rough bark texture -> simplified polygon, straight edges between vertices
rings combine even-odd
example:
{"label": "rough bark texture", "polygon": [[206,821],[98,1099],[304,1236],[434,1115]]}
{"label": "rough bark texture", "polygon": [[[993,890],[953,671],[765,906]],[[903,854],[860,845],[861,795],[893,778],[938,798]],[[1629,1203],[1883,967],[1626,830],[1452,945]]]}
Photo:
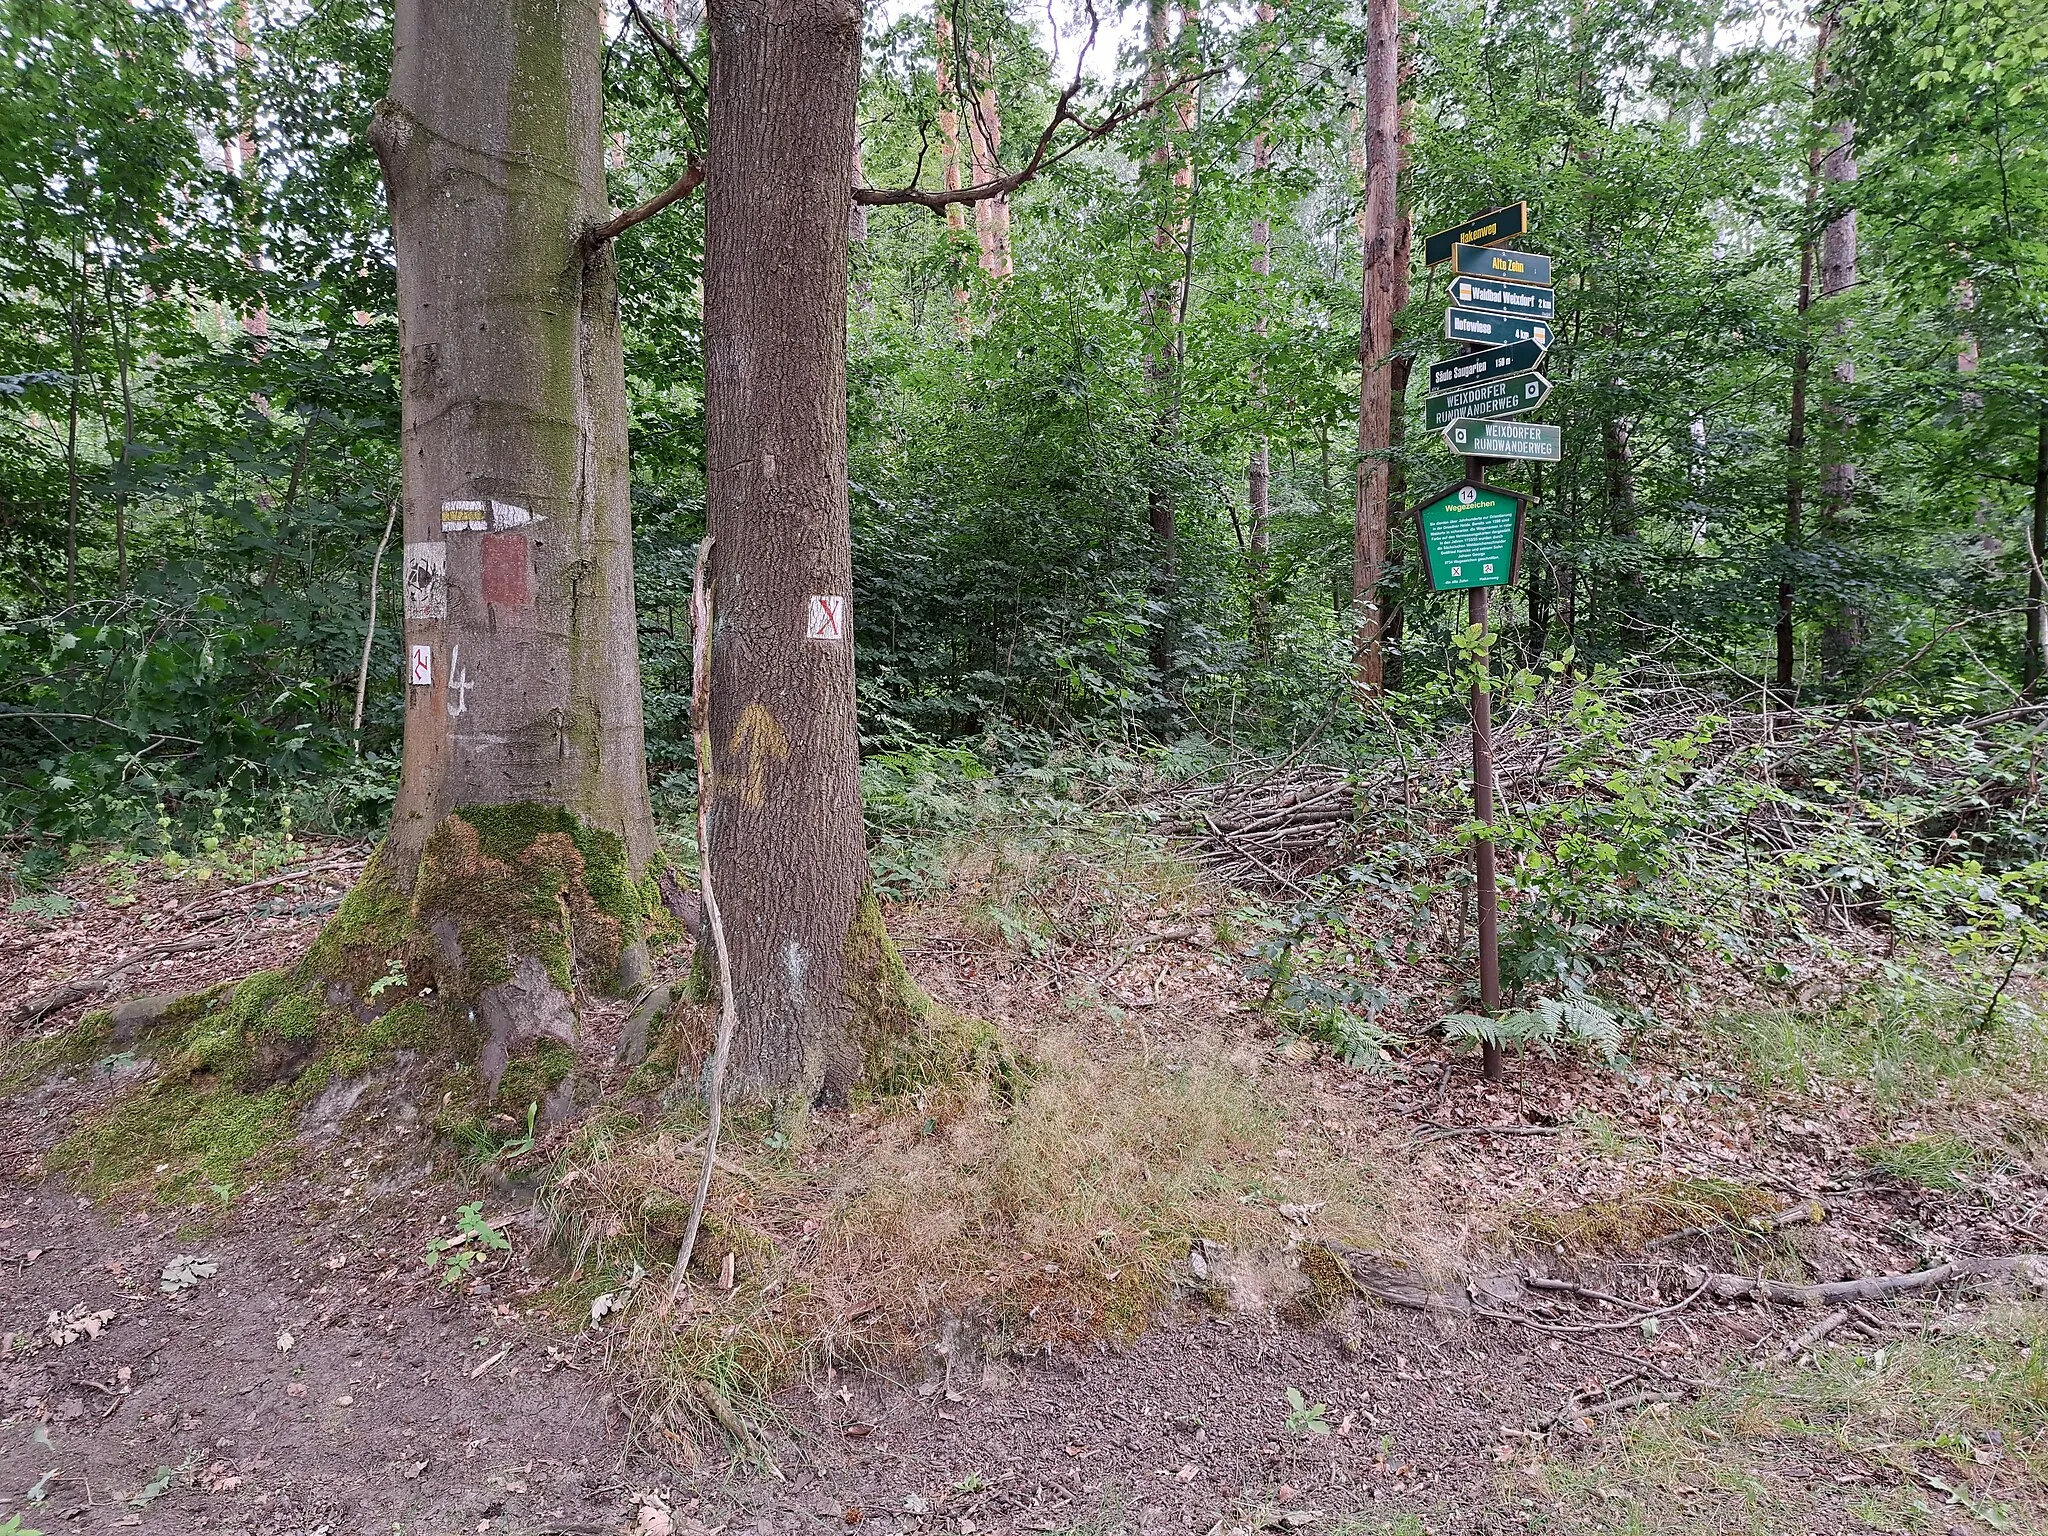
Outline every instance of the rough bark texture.
{"label": "rough bark texture", "polygon": [[[995,86],[992,53],[986,46],[967,50],[975,84],[969,115],[969,133],[974,184],[985,184],[1000,178],[1001,119]],[[974,205],[981,265],[991,278],[1002,281],[1013,275],[1010,235],[1010,208],[1007,194],[982,199]]]}
{"label": "rough bark texture", "polygon": [[[607,850],[617,843],[628,880],[639,882],[655,852],[645,776],[633,585],[622,356],[611,254],[582,255],[582,235],[605,218],[600,91],[601,9],[595,0],[399,0],[391,88],[371,127],[392,207],[402,360],[406,637],[415,685],[408,686],[401,787],[378,873],[403,893],[414,890],[429,845],[459,807],[558,807]],[[626,935],[620,963],[631,982],[641,953],[637,932]]]}
{"label": "rough bark texture", "polygon": [[[712,0],[710,158],[704,274],[708,519],[717,544],[711,714],[718,790],[709,823],[730,947],[739,1020],[729,1071],[730,1092],[741,1098],[845,1098],[864,1073],[853,994],[887,939],[856,932],[867,880],[856,740],[845,390],[847,222],[861,25],[858,0]],[[837,599],[835,637],[810,639],[818,598]]]}
{"label": "rough bark texture", "polygon": [[[936,71],[942,182],[948,191],[960,191],[963,184],[957,93],[953,64],[956,32],[944,7],[948,0],[941,0],[935,17]],[[945,214],[955,275],[952,293],[956,326],[963,337],[971,333],[972,323],[965,267],[965,212],[961,204],[948,204]]]}
{"label": "rough bark texture", "polygon": [[2038,411],[2033,485],[2028,544],[2029,566],[2026,607],[2026,652],[2023,663],[2023,675],[2029,695],[2038,693],[2048,664],[2048,571],[2044,571],[2044,560],[2048,560],[2048,404]]}
{"label": "rough bark texture", "polygon": [[1354,686],[1361,695],[1378,695],[1385,687],[1383,624],[1380,595],[1388,560],[1390,454],[1392,449],[1394,320],[1398,311],[1397,292],[1404,284],[1409,252],[1397,205],[1400,122],[1400,0],[1368,0],[1365,120],[1366,187],[1363,214],[1362,325],[1360,347],[1361,386],[1352,581],[1355,636]]}

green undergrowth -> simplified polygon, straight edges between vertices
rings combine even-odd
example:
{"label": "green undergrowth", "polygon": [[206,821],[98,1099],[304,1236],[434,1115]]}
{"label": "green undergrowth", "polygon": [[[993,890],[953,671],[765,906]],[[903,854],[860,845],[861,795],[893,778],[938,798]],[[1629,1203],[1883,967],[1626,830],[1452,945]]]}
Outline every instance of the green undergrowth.
{"label": "green undergrowth", "polygon": [[1649,1536],[1721,1536],[1732,1531],[1767,1536],[1790,1531],[2025,1532],[2048,1530],[2048,1305],[2032,1300],[1995,1302],[1967,1331],[1911,1332],[1882,1346],[1826,1347],[1808,1366],[1740,1370],[1694,1402],[1638,1413],[1606,1434],[1593,1455],[1551,1455],[1535,1463],[1530,1528],[1563,1532],[1626,1532]]}
{"label": "green undergrowth", "polygon": [[1969,987],[1941,982],[1902,968],[1830,1005],[1766,1010],[1723,1017],[1712,1024],[1712,1034],[1735,1045],[1758,1097],[1810,1093],[1825,1082],[1851,1085],[1881,1110],[1909,1109],[1945,1089],[1965,1096],[2008,1089],[2037,1091],[2048,1084],[2048,1035],[2031,1012],[1989,1012]]}

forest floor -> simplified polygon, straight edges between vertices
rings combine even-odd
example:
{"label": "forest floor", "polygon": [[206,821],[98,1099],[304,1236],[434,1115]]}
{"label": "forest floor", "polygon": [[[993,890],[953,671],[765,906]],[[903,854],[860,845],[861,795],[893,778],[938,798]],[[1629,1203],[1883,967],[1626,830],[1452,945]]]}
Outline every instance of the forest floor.
{"label": "forest floor", "polygon": [[[1798,996],[1769,995],[1698,955],[1651,956],[1635,999],[1667,1022],[1631,1040],[1625,1066],[1532,1054],[1490,1088],[1471,1059],[1425,1039],[1360,1069],[1275,1023],[1220,893],[1198,881],[1164,882],[1080,947],[1028,943],[992,912],[1004,893],[970,875],[889,915],[914,975],[942,1002],[990,1022],[1041,1074],[1003,1124],[1036,1125],[1034,1141],[944,1108],[820,1115],[800,1150],[746,1125],[725,1145],[759,1208],[810,1242],[854,1182],[902,1179],[932,1236],[881,1223],[836,1258],[812,1251],[831,1330],[881,1311],[912,1326],[911,1344],[854,1369],[822,1364],[751,1408],[750,1446],[697,1452],[648,1420],[629,1320],[585,1324],[595,1283],[572,1272],[534,1197],[576,1146],[557,1137],[524,1165],[458,1166],[422,1127],[431,1104],[356,1114],[329,1094],[303,1115],[287,1155],[237,1167],[196,1202],[153,1199],[151,1169],[52,1168],[51,1152],[150,1075],[147,1056],[124,1050],[44,1076],[12,1069],[0,1125],[0,1530],[300,1533],[945,1531],[1319,1533],[2048,1531],[2048,1268],[1978,1285],[1962,1277],[1842,1310],[1721,1299],[1701,1271],[1815,1282],[1925,1270],[1944,1260],[2048,1253],[2048,1046],[2028,1028],[1974,1044],[1844,958],[1806,968]],[[17,901],[0,922],[0,1015],[70,977],[122,971],[114,995],[184,992],[284,961],[312,939],[368,850],[336,843],[256,881],[117,859]],[[456,1288],[428,1271],[426,1245],[477,1200],[512,1247]],[[916,1183],[952,1153],[1007,1180],[1004,1204],[954,1211],[967,1180]],[[1126,1271],[1149,1276],[1149,1326],[1102,1327],[1083,1301],[1125,1295]],[[593,1026],[586,1072],[616,1088],[617,1008]],[[96,995],[9,1028],[17,1044],[71,1026]],[[1007,1330],[962,1321],[998,1291],[1016,1301]],[[1066,1230],[1118,1214],[1095,1249]],[[1169,1153],[1194,1165],[1190,1181],[1158,1180]],[[1359,1290],[1321,1285],[1332,1253]],[[1035,1327],[1071,1304],[1077,1327]]]}

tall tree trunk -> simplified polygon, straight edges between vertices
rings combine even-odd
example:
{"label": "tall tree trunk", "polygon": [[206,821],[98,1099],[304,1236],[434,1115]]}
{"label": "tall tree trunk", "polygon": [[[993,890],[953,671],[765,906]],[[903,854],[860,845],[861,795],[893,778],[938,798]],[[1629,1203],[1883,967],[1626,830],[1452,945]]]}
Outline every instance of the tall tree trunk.
{"label": "tall tree trunk", "polygon": [[[1855,493],[1857,470],[1847,457],[1848,416],[1838,399],[1826,402],[1828,456],[1820,475],[1820,523],[1826,536],[1839,545],[1848,535],[1848,516]],[[1851,290],[1858,282],[1858,238],[1856,210],[1843,207],[1829,220],[1822,235],[1820,299],[1824,302]],[[1863,616],[1852,598],[1838,595],[1829,601],[1822,637],[1823,664],[1837,676],[1846,670],[1862,640]],[[1829,205],[1840,205],[1845,188],[1857,181],[1853,122],[1843,121],[1833,126],[1833,143],[1822,156],[1821,173]],[[1855,364],[1848,352],[1851,328],[1845,315],[1836,315],[1834,325],[1838,355],[1833,371],[1834,384],[1843,389],[1855,383]],[[1829,74],[1825,56],[1840,15],[1838,6],[1823,15],[1816,44],[1823,84]]]}
{"label": "tall tree trunk", "polygon": [[1171,668],[1175,637],[1171,614],[1176,584],[1178,515],[1164,466],[1176,433],[1174,329],[1179,311],[1179,287],[1175,277],[1179,174],[1175,166],[1173,136],[1165,127],[1169,105],[1161,96],[1171,75],[1172,40],[1168,0],[1147,0],[1147,93],[1158,101],[1158,141],[1148,157],[1153,193],[1160,205],[1154,229],[1152,270],[1141,298],[1141,316],[1148,342],[1146,374],[1154,405],[1153,458],[1148,488],[1148,520],[1153,543],[1153,600],[1159,612],[1154,618],[1148,649],[1152,669],[1164,680]]}
{"label": "tall tree trunk", "polygon": [[851,620],[845,357],[848,193],[862,21],[858,0],[712,0],[710,148],[704,282],[708,515],[716,580],[711,719],[718,784],[709,830],[729,943],[739,1023],[727,1080],[735,1097],[842,1100],[864,1075],[887,1077],[877,1054],[917,1023],[868,887],[859,781]]}
{"label": "tall tree trunk", "polygon": [[1400,120],[1400,0],[1368,0],[1365,104],[1366,189],[1363,219],[1362,315],[1360,350],[1361,383],[1352,583],[1354,622],[1354,688],[1361,697],[1380,694],[1385,685],[1381,590],[1388,559],[1390,462],[1393,445],[1394,370],[1391,365],[1398,292],[1405,278],[1408,255],[1397,203]]}
{"label": "tall tree trunk", "polygon": [[[963,188],[959,116],[956,103],[959,94],[954,73],[955,30],[945,7],[949,0],[939,0],[935,16],[936,76],[942,183],[951,192]],[[973,332],[969,290],[966,281],[966,215],[961,204],[947,204],[946,213],[948,261],[954,272],[952,292],[956,328],[964,338]]]}
{"label": "tall tree trunk", "polygon": [[[1791,389],[1787,435],[1787,489],[1781,572],[1776,590],[1775,659],[1775,690],[1781,703],[1790,703],[1795,681],[1795,628],[1794,585],[1790,566],[1802,544],[1806,475],[1807,415],[1811,346],[1806,317],[1812,305],[1815,234],[1813,224],[1818,204],[1821,156],[1818,147],[1809,152],[1805,226],[1802,232],[1799,282],[1796,301],[1795,348],[1791,364]],[[1815,66],[1815,89],[1817,94],[1823,78],[1824,57],[1817,47]]]}
{"label": "tall tree trunk", "polygon": [[79,273],[79,294],[74,297],[69,317],[70,361],[66,445],[67,500],[66,505],[65,601],[67,608],[76,601],[79,554],[79,536],[81,481],[78,453],[81,393],[84,363],[83,257],[81,253]]}
{"label": "tall tree trunk", "polygon": [[2029,565],[2026,608],[2026,653],[2023,664],[2023,674],[2028,694],[2039,693],[2048,659],[2048,577],[2044,577],[2044,559],[2048,559],[2048,404],[2042,405],[2037,414],[2036,453],[2028,546]]}
{"label": "tall tree trunk", "polygon": [[[993,53],[989,46],[972,47],[971,42],[966,54],[975,82],[970,102],[969,137],[974,183],[983,184],[1000,176],[1001,121],[995,83]],[[1010,209],[1007,195],[981,199],[974,206],[981,265],[991,278],[1002,281],[1013,275],[1010,235]]]}
{"label": "tall tree trunk", "polygon": [[[1254,364],[1252,390],[1257,423],[1247,471],[1249,531],[1248,626],[1253,655],[1262,661],[1270,658],[1272,647],[1270,572],[1270,437],[1266,427],[1266,391],[1263,349],[1270,330],[1266,307],[1271,264],[1272,230],[1265,202],[1265,174],[1271,166],[1271,143],[1262,123],[1252,142],[1252,164],[1258,211],[1252,223],[1255,331],[1261,354]],[[1261,28],[1270,27],[1275,17],[1274,6],[1261,0],[1256,13]],[[1262,69],[1272,50],[1269,39],[1260,42]]]}
{"label": "tall tree trunk", "polygon": [[405,626],[409,668],[402,776],[388,839],[331,931],[346,966],[366,921],[356,902],[402,898],[447,1017],[476,1020],[487,1090],[522,1051],[574,1036],[577,985],[630,986],[644,973],[648,867],[655,853],[645,776],[628,495],[624,384],[614,265],[607,246],[586,257],[583,236],[605,218],[600,71],[603,14],[599,0],[397,0],[391,86],[371,125],[392,212],[401,350]]}
{"label": "tall tree trunk", "polygon": [[[235,65],[235,96],[238,119],[232,167],[236,178],[237,219],[242,227],[243,261],[252,273],[262,273],[262,203],[260,190],[256,125],[258,92],[254,70],[254,26],[249,0],[236,0],[231,19]],[[243,330],[261,349],[267,342],[269,331],[267,306],[261,296],[242,318]]]}

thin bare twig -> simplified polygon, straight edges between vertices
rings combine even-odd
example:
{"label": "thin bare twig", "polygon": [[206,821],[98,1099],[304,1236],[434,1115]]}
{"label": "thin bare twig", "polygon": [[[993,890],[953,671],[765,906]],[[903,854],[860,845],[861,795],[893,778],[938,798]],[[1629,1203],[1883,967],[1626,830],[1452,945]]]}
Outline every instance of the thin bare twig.
{"label": "thin bare twig", "polygon": [[697,756],[698,798],[699,884],[717,963],[719,990],[719,1017],[707,1088],[709,1098],[704,1167],[675,1267],[670,1299],[679,1295],[687,1279],[692,1253],[709,1196],[721,1127],[725,1074],[736,1021],[736,1006],[728,946],[715,896],[712,869],[710,818],[715,788],[710,719],[710,653],[712,622],[712,597],[706,578],[715,540],[707,534],[699,549],[692,590],[693,656],[692,719]]}

